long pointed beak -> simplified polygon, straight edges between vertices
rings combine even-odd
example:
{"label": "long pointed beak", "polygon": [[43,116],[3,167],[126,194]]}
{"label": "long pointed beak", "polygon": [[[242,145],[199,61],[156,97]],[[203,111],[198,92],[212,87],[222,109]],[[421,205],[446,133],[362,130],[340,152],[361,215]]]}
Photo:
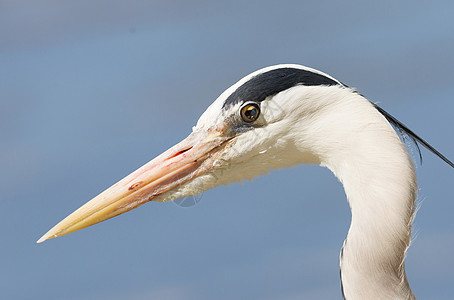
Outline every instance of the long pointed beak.
{"label": "long pointed beak", "polygon": [[219,147],[231,138],[223,137],[218,130],[211,130],[207,132],[195,132],[179,143],[129,175],[103,192],[69,215],[40,238],[37,243],[73,232],[95,224],[129,211],[149,201],[156,200],[161,195],[174,189],[188,181],[210,171],[217,158]]}

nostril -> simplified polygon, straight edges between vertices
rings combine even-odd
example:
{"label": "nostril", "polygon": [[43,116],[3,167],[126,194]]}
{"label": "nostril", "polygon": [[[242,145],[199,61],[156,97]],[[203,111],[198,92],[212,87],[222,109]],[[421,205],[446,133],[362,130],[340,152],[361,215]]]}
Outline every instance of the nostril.
{"label": "nostril", "polygon": [[173,155],[167,158],[168,159],[166,160],[171,159],[180,155],[190,150],[191,149],[193,148],[191,147],[188,148],[180,151],[179,151]]}

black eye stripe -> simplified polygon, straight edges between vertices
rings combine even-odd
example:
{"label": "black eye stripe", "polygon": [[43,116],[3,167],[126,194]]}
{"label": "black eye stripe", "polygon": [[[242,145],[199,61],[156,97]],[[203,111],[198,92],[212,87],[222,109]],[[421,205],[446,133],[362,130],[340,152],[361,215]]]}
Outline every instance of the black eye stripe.
{"label": "black eye stripe", "polygon": [[339,82],[320,74],[306,70],[293,68],[281,68],[262,73],[253,77],[235,90],[226,100],[223,105],[224,107],[247,101],[261,102],[262,101],[269,96],[273,96],[280,92],[295,86],[299,84],[308,86],[325,85],[339,85]]}

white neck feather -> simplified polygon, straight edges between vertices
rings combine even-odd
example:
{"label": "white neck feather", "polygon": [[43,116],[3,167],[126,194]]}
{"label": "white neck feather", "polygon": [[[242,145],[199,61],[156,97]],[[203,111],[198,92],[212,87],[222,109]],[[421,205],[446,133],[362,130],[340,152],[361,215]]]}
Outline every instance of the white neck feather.
{"label": "white neck feather", "polygon": [[321,164],[329,168],[342,182],[351,208],[352,218],[351,225],[341,253],[341,275],[344,297],[349,300],[356,299],[415,299],[409,286],[405,272],[404,257],[411,240],[411,229],[414,213],[414,205],[417,189],[414,167],[403,144],[391,126],[379,112],[364,98],[360,95],[344,89],[327,89],[327,94],[319,98],[326,103],[314,110],[317,115],[310,126],[305,125],[307,129],[323,132],[323,136],[314,132],[306,133],[313,138],[321,136],[320,140],[314,140],[313,149],[305,149],[317,153]]}
{"label": "white neck feather", "polygon": [[[403,147],[396,147],[389,149],[387,144],[387,149],[376,149],[382,153],[378,156],[361,157],[360,153],[352,153],[341,165],[329,166],[343,183],[352,214],[351,225],[341,253],[340,262],[343,291],[346,299],[414,299],[406,277],[404,260],[406,251],[410,243],[411,235],[411,228],[414,212],[414,200],[416,196],[416,182],[412,165]],[[384,151],[388,152],[388,157],[383,157]]]}

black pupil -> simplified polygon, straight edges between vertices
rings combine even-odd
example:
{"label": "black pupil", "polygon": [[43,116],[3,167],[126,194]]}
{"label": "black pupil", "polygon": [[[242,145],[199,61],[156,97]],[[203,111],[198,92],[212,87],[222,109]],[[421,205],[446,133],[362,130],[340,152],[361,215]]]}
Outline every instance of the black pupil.
{"label": "black pupil", "polygon": [[257,113],[257,109],[254,107],[250,107],[245,111],[244,115],[245,113],[246,118],[249,118],[247,119],[252,120],[256,118]]}

